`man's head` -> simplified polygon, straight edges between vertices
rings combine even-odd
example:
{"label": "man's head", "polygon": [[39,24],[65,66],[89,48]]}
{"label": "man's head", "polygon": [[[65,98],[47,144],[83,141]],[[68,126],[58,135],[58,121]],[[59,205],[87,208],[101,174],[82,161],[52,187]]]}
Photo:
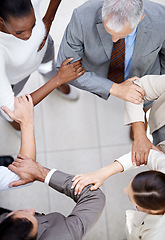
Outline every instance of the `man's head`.
{"label": "man's head", "polygon": [[8,214],[7,216],[0,225],[0,239],[3,240],[10,240],[8,239],[15,240],[36,240],[38,228],[38,222],[36,218],[34,217],[35,211],[35,209],[30,209],[26,210],[22,210],[14,211]]}
{"label": "man's head", "polygon": [[2,26],[1,29],[6,33],[11,34],[16,37],[23,40],[28,40],[30,37],[32,33],[33,28],[35,25],[35,21],[36,21],[34,12],[31,0],[0,0],[0,22]]}
{"label": "man's head", "polygon": [[113,42],[117,42],[119,39],[124,38],[130,34],[136,28],[140,21],[144,18],[143,11],[144,6],[143,5],[143,0],[105,0],[103,5],[102,12],[102,16],[105,28],[108,33],[111,34]]}
{"label": "man's head", "polygon": [[131,202],[135,205],[137,206],[138,210],[152,214],[161,214],[165,213],[165,190],[164,192],[165,186],[165,174],[161,172],[157,171],[146,171],[138,174],[131,180],[128,186],[125,190],[129,197]]}

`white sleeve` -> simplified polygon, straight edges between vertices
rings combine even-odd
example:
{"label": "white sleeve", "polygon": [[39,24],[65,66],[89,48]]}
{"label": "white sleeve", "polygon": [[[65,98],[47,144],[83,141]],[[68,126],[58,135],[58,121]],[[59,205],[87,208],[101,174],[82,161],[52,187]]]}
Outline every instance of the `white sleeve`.
{"label": "white sleeve", "polygon": [[[0,91],[0,107],[5,106],[9,108],[12,112],[14,109],[14,93],[12,89],[11,85],[7,77],[5,66],[5,57],[3,53],[1,51],[0,58]],[[7,114],[6,114],[0,109],[0,115],[1,113],[8,121],[12,121],[8,116]]]}
{"label": "white sleeve", "polygon": [[57,169],[54,169],[50,170],[46,177],[44,182],[48,185],[49,185],[49,180],[50,182],[51,177],[56,170],[57,172]]}
{"label": "white sleeve", "polygon": [[[164,173],[165,173],[165,154],[161,152],[156,151],[156,150],[151,149],[149,153],[147,164],[148,169],[151,170],[155,170],[160,171]],[[126,154],[115,160],[117,160],[123,167],[125,172],[126,171],[134,168],[137,166],[132,164],[132,153],[130,152]]]}
{"label": "white sleeve", "polygon": [[[135,81],[134,83],[140,86],[144,89],[145,93],[145,95],[144,100],[149,101],[155,100],[159,98],[165,91],[165,75],[147,75]],[[143,103],[139,104],[139,105],[131,103],[132,102],[125,102],[124,117],[124,124],[126,125],[130,124],[134,122],[144,122],[144,118]]]}
{"label": "white sleeve", "polygon": [[151,149],[150,151],[148,160],[147,165],[150,170],[155,170],[160,171],[164,173],[165,173],[165,154],[161,152],[156,151]]}
{"label": "white sleeve", "polygon": [[0,190],[5,190],[10,189],[9,186],[10,183],[14,181],[16,181],[20,179],[18,175],[17,175],[11,171],[6,167],[0,166]]}

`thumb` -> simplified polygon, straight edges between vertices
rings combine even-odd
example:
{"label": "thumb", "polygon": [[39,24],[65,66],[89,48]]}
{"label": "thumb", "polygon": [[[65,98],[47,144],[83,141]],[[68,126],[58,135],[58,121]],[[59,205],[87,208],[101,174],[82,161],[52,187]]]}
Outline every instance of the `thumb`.
{"label": "thumb", "polygon": [[92,190],[92,191],[98,189],[101,185],[99,183],[95,183],[94,186],[93,186],[89,189]]}
{"label": "thumb", "polygon": [[26,184],[26,182],[25,181],[20,179],[21,180],[13,181],[12,184],[11,182],[9,186],[10,188],[14,187],[18,187],[18,186]]}
{"label": "thumb", "polygon": [[1,109],[11,118],[13,118],[13,114],[14,116],[13,112],[6,107],[2,106]]}
{"label": "thumb", "polygon": [[152,149],[158,151],[158,152],[162,152],[162,151],[152,144]]}
{"label": "thumb", "polygon": [[61,66],[65,66],[73,60],[75,58],[67,58],[61,65]]}

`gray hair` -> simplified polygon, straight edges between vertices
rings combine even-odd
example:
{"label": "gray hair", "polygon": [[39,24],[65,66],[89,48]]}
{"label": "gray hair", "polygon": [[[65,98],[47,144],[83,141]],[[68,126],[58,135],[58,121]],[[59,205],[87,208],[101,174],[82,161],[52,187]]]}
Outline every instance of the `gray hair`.
{"label": "gray hair", "polygon": [[104,0],[104,2],[102,10],[102,15],[103,21],[107,21],[106,26],[110,29],[116,31],[114,32],[118,32],[122,30],[124,25],[127,24],[129,24],[131,28],[132,29],[136,28],[142,17],[144,9],[143,0]]}

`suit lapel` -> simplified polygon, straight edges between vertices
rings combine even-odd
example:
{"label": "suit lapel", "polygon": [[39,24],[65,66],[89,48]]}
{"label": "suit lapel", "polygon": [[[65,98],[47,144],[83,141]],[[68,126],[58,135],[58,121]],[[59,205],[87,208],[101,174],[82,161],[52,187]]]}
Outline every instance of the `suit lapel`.
{"label": "suit lapel", "polygon": [[102,19],[102,14],[101,9],[103,8],[99,9],[98,14],[98,22],[96,24],[97,30],[101,40],[102,44],[103,47],[108,58],[109,60],[112,52],[113,46],[113,42],[110,34],[105,30],[104,25]]}
{"label": "suit lapel", "polygon": [[145,48],[146,48],[148,42],[151,34],[150,22],[147,16],[144,17],[144,18],[139,24],[137,28],[136,39],[134,49],[132,60],[131,66],[129,74],[129,76],[133,76],[133,73],[136,72],[137,61],[140,61],[141,54],[143,53]]}
{"label": "suit lapel", "polygon": [[112,52],[113,44],[111,37],[111,35],[107,33],[107,32],[104,27],[103,23],[99,23],[101,24],[97,24],[97,28],[102,44],[106,54],[108,58],[109,60]]}
{"label": "suit lapel", "polygon": [[41,239],[40,238],[45,231],[48,227],[48,220],[46,216],[47,215],[43,216],[37,216],[36,218],[38,222],[38,230],[37,239]]}

